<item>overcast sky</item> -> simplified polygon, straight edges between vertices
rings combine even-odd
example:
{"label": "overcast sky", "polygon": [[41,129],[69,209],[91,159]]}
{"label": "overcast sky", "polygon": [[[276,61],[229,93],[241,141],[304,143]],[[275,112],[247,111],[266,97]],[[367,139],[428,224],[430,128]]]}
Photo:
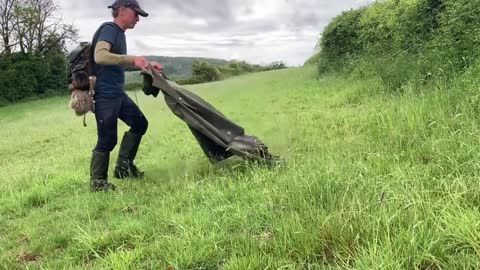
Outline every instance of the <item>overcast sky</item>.
{"label": "overcast sky", "polygon": [[[266,64],[276,61],[282,61],[289,65],[302,65],[315,51],[315,45],[322,30],[331,19],[345,10],[362,6],[374,2],[370,0],[222,0],[139,0],[141,7],[151,15],[145,18],[141,17],[135,29],[127,31],[128,54],[135,55],[183,56],[208,57],[226,59],[238,59],[257,64]],[[80,40],[90,40],[97,27],[103,22],[112,20],[108,6],[115,0],[55,0],[59,4],[65,23],[72,23],[79,28]]]}

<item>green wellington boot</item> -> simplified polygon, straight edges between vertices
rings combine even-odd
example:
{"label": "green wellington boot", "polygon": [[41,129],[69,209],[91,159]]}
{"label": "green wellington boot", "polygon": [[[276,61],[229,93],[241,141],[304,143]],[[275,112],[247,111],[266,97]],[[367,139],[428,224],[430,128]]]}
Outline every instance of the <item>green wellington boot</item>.
{"label": "green wellington boot", "polygon": [[119,154],[116,166],[114,172],[114,177],[119,179],[130,178],[144,178],[144,172],[140,171],[134,164],[134,160],[136,156],[140,143],[142,135],[136,134],[130,131],[129,131],[124,134],[119,151]]}
{"label": "green wellington boot", "polygon": [[109,158],[110,152],[98,152],[94,151],[92,155],[90,170],[90,188],[92,192],[104,191],[115,190],[116,186],[108,182],[108,174]]}

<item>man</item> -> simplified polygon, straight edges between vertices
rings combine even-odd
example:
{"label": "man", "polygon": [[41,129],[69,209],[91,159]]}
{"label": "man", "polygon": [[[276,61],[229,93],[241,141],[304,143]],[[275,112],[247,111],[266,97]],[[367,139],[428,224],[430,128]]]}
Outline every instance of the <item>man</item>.
{"label": "man", "polygon": [[135,103],[129,98],[124,90],[125,74],[125,67],[133,67],[145,71],[150,63],[156,70],[162,71],[163,67],[155,62],[149,63],[145,57],[127,55],[127,50],[125,33],[126,29],[133,29],[139,20],[139,16],[147,17],[148,13],[144,11],[136,0],[117,0],[107,8],[112,8],[113,23],[105,23],[99,28],[94,36],[92,43],[94,47],[93,64],[93,73],[96,77],[95,94],[95,112],[98,140],[92,156],[90,171],[91,182],[90,187],[92,192],[114,190],[115,186],[108,181],[108,170],[110,154],[117,143],[117,122],[119,118],[131,128],[124,135],[120,146],[118,158],[113,176],[120,179],[127,178],[143,178],[143,173],[135,166],[134,161],[141,139],[148,127],[148,121]]}

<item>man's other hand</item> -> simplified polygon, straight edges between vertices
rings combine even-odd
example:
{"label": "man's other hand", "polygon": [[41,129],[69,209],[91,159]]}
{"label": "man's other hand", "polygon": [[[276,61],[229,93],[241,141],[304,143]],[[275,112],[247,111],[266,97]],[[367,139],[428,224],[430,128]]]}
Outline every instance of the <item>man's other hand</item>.
{"label": "man's other hand", "polygon": [[141,56],[135,56],[133,57],[134,67],[141,69],[143,71],[148,72],[147,69],[149,63],[148,61],[145,57]]}

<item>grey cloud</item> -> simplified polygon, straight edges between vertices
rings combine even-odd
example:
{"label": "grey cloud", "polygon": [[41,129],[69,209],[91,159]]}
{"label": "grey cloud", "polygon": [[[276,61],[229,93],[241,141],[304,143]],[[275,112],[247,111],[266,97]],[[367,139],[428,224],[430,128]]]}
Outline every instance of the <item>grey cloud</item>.
{"label": "grey cloud", "polygon": [[229,21],[233,19],[233,14],[231,10],[233,6],[231,1],[204,0],[179,1],[174,0],[167,1],[162,1],[159,5],[160,7],[165,6],[172,8],[180,14],[185,15],[190,17],[215,18],[223,20]]}
{"label": "grey cloud", "polygon": [[144,51],[151,52],[159,51],[163,52],[168,51],[174,51],[180,48],[184,50],[192,51],[201,53],[205,53],[208,49],[201,47],[194,47],[187,44],[189,43],[165,44],[155,44],[149,43],[139,40],[135,40],[134,44],[136,45],[137,49]]}
{"label": "grey cloud", "polygon": [[[129,52],[144,54],[156,52],[179,56],[183,55],[188,56],[210,57],[227,58],[238,55],[252,62],[264,62],[283,60],[293,64],[303,63],[309,55],[313,54],[315,45],[322,30],[332,18],[343,11],[373,2],[373,0],[345,0],[341,1],[317,0],[228,0],[221,1],[210,0],[139,0],[140,4],[151,16],[142,19],[135,29],[127,31],[127,39],[129,43]],[[86,0],[80,1],[56,0],[62,8],[65,20],[73,23],[79,28],[82,39],[88,40],[101,22],[111,20],[111,16],[107,7],[115,0]]]}

